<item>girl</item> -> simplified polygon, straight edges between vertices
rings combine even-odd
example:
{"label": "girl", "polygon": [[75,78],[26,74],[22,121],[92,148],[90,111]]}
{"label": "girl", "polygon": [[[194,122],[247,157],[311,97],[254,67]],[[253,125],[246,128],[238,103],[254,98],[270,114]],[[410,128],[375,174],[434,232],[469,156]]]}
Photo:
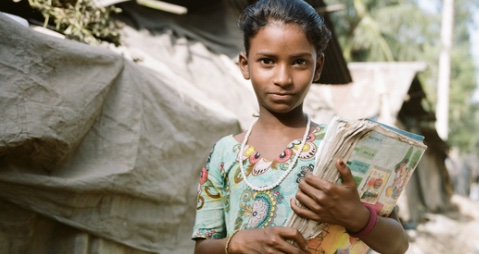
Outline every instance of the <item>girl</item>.
{"label": "girl", "polygon": [[[251,80],[259,105],[259,117],[246,132],[235,136],[226,136],[216,143],[201,174],[197,208],[197,214],[193,237],[196,242],[195,253],[322,253],[321,246],[311,246],[296,229],[283,226],[290,214],[294,212],[301,217],[344,227],[354,238],[358,238],[380,253],[404,253],[408,247],[407,235],[399,222],[394,218],[376,217],[374,212],[362,205],[355,182],[347,166],[340,160],[335,164],[343,179],[343,185],[328,182],[312,175],[317,148],[325,133],[325,126],[314,123],[303,113],[303,101],[312,82],[319,79],[324,62],[323,52],[331,36],[321,18],[310,5],[301,0],[262,0],[244,10],[239,23],[244,35],[245,52],[239,55],[240,68],[245,79]],[[297,206],[296,200],[305,206]]]}

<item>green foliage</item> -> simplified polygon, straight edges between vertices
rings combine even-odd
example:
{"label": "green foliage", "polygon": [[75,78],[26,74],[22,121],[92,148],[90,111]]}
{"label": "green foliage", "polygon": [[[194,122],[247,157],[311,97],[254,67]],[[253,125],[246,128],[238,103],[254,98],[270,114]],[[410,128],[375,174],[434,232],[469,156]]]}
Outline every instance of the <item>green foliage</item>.
{"label": "green foliage", "polygon": [[117,21],[111,18],[111,14],[118,13],[122,10],[114,6],[102,7],[96,7],[91,0],[32,0],[28,0],[31,7],[40,11],[45,18],[45,27],[51,23],[54,27],[54,30],[65,35],[66,38],[94,45],[106,41],[115,44],[116,46],[120,45],[120,35],[118,31],[121,26]]}
{"label": "green foliage", "polygon": [[[388,0],[389,1],[366,0],[350,0],[345,3],[346,10],[334,13],[332,17],[346,58],[350,61],[407,61],[416,60],[423,50],[424,46],[438,43],[436,36],[440,30],[440,21],[437,16],[425,15],[421,9],[412,1]],[[344,1],[334,1],[341,4]]]}
{"label": "green foliage", "polygon": [[479,142],[479,134],[477,130],[479,123],[478,113],[479,107],[478,103],[472,100],[472,95],[477,85],[476,73],[477,69],[472,58],[470,36],[468,29],[468,25],[470,25],[473,15],[472,10],[477,7],[472,0],[455,0],[455,20],[453,46],[451,54],[451,67],[450,98],[449,120],[450,126],[449,139],[449,143],[460,148],[464,152],[469,152],[478,148]]}

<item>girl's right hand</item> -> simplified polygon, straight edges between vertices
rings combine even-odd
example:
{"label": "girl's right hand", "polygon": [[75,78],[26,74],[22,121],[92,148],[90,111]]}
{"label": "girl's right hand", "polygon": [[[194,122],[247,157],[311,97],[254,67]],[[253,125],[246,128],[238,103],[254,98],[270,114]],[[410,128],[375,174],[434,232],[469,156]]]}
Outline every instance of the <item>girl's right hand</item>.
{"label": "girl's right hand", "polygon": [[287,227],[269,227],[261,229],[255,229],[241,230],[234,235],[229,244],[228,253],[245,253],[252,254],[256,253],[260,254],[277,253],[299,254],[300,253],[304,254],[309,253],[306,248],[306,241],[300,232],[295,229]]}

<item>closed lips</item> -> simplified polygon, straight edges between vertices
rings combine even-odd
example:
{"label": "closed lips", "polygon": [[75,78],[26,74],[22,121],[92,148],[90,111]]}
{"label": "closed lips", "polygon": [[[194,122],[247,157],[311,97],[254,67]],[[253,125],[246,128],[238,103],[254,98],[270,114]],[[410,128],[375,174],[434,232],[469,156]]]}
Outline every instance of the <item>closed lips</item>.
{"label": "closed lips", "polygon": [[268,93],[272,95],[283,96],[291,96],[295,94],[292,93]]}

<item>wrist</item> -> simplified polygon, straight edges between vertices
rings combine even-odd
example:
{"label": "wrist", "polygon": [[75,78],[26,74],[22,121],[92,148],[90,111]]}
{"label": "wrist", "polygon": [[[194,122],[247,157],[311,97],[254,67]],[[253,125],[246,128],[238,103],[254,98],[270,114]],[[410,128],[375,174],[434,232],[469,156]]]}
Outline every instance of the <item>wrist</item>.
{"label": "wrist", "polygon": [[369,213],[369,217],[366,224],[362,227],[361,226],[360,230],[354,231],[346,230],[349,235],[357,238],[361,238],[367,236],[375,227],[378,221],[378,217],[376,213],[373,208],[369,206],[365,206],[367,209]]}
{"label": "wrist", "polygon": [[234,247],[232,243],[232,240],[235,235],[239,232],[239,230],[235,230],[228,236],[227,237],[225,247],[225,254],[235,253],[237,252]]}
{"label": "wrist", "polygon": [[345,227],[348,233],[351,232],[358,232],[360,231],[367,226],[368,223],[370,218],[370,212],[366,205],[361,204],[357,209],[355,209],[356,212],[354,214],[355,216],[351,218],[350,224],[346,226]]}

